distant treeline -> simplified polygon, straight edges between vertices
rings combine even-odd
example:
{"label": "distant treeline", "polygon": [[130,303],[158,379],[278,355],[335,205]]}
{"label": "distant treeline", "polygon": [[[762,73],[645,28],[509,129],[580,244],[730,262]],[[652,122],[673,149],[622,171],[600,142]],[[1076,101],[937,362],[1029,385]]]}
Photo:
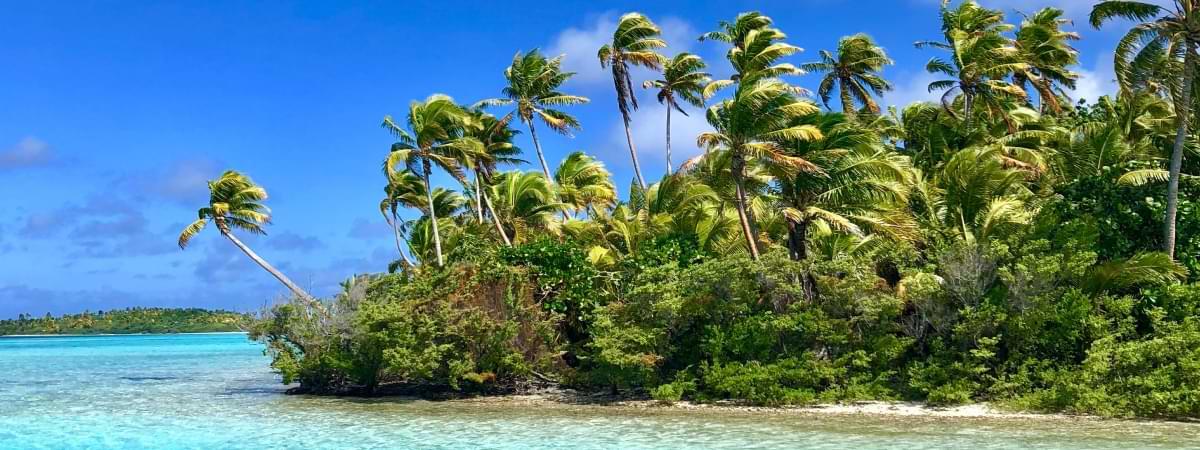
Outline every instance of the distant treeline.
{"label": "distant treeline", "polygon": [[240,331],[240,326],[247,317],[243,314],[220,310],[213,311],[195,308],[182,309],[172,308],[131,308],[120,310],[89,312],[53,317],[48,313],[41,317],[25,314],[19,315],[17,319],[0,320],[0,335],[29,334],[106,334],[207,332]]}

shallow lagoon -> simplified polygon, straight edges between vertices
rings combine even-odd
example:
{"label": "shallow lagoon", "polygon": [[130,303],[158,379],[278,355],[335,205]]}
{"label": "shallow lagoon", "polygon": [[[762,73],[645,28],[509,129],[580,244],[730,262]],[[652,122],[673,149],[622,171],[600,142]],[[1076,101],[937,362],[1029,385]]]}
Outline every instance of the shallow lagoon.
{"label": "shallow lagoon", "polygon": [[1157,422],[1058,420],[941,419],[912,417],[815,416],[656,409],[646,410],[589,406],[526,406],[448,402],[338,399],[285,395],[260,346],[237,334],[196,334],[188,335],[0,338],[0,448],[216,448],[585,449],[740,448],[881,449],[885,448],[994,449],[1040,448],[1048,449],[1200,448],[1200,425]]}

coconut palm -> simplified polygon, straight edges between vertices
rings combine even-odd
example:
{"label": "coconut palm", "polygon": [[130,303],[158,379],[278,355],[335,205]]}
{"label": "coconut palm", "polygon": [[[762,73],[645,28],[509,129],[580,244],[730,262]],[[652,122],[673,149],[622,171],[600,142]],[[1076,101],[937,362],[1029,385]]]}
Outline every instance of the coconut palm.
{"label": "coconut palm", "polygon": [[1031,193],[1025,183],[1027,173],[1016,168],[1005,167],[994,148],[975,147],[958,151],[937,173],[930,177],[918,172],[913,185],[914,212],[925,230],[953,230],[951,236],[970,242],[979,242],[985,240],[1012,225],[1025,224],[1032,218],[1034,211],[1028,200]]}
{"label": "coconut palm", "polygon": [[267,271],[297,296],[313,304],[318,304],[314,298],[252,250],[233,234],[234,229],[265,236],[263,226],[270,223],[270,211],[262,202],[268,198],[266,190],[252,181],[248,176],[233,170],[227,170],[218,178],[208,182],[210,197],[208,205],[198,210],[198,219],[184,228],[178,239],[178,244],[181,249],[185,249],[192,239],[201,232],[210,221],[217,227],[218,231],[257,264]]}
{"label": "coconut palm", "polygon": [[511,129],[508,125],[512,118],[512,114],[499,118],[478,109],[470,110],[472,118],[465,130],[465,145],[473,147],[472,151],[461,153],[460,164],[471,171],[471,179],[460,180],[466,190],[473,193],[477,219],[481,223],[485,221],[484,214],[488,215],[505,245],[512,244],[495,214],[486,213],[491,209],[491,199],[486,186],[498,164],[519,164],[525,162],[516,157],[520,154],[520,149],[511,142],[517,131]]}
{"label": "coconut palm", "polygon": [[965,128],[970,129],[977,104],[981,104],[989,113],[1006,120],[1007,103],[1014,101],[1024,101],[1026,94],[1020,87],[1005,79],[1015,71],[1026,69],[1027,65],[1019,61],[1017,50],[1005,33],[1013,29],[1012,25],[1004,22],[1004,14],[1000,11],[983,8],[972,0],[966,0],[956,8],[950,8],[948,2],[944,2],[941,12],[944,41],[921,41],[916,44],[918,48],[932,47],[949,52],[949,61],[935,56],[926,65],[926,70],[931,73],[945,75],[951,78],[931,82],[928,88],[930,92],[944,90],[941,101],[947,112],[954,114],[953,101],[961,95],[963,107],[962,120]]}
{"label": "coconut palm", "polygon": [[[407,240],[406,236],[407,222],[399,217],[399,208],[404,207],[419,209],[423,208],[426,201],[423,181],[419,175],[407,170],[402,170],[389,176],[388,184],[384,187],[385,196],[381,201],[379,206],[380,212],[393,231],[396,247],[405,266],[412,266],[413,264],[403,249],[401,242]],[[405,242],[406,245],[412,246]]]}
{"label": "coconut palm", "polygon": [[[702,36],[702,39],[712,39],[730,43],[732,46],[726,56],[735,71],[729,79],[715,80],[706,86],[703,93],[705,98],[711,98],[717,91],[738,83],[752,84],[762,79],[775,78],[787,75],[802,75],[804,71],[789,63],[779,63],[781,59],[804,50],[782,41],[788,37],[780,30],[769,27],[771,21],[769,17],[756,13],[743,13],[731,24],[722,21],[723,31],[711,32]],[[795,93],[806,93],[803,89],[792,87],[791,91]]]}
{"label": "coconut palm", "polygon": [[546,179],[551,179],[551,173],[536,133],[535,118],[557,132],[567,135],[573,130],[580,129],[580,123],[576,118],[555,108],[572,105],[586,104],[589,100],[585,97],[566,94],[559,91],[562,85],[573,76],[575,72],[564,72],[561,68],[562,56],[547,58],[536,49],[526,53],[516,52],[511,65],[504,71],[508,84],[502,91],[506,98],[482,100],[478,106],[516,105],[515,115],[527,126]]}
{"label": "coconut palm", "polygon": [[598,209],[603,211],[616,204],[617,200],[616,188],[612,180],[611,175],[602,162],[582,152],[574,152],[562,161],[554,174],[560,200],[576,212],[587,211],[589,216],[596,217]]}
{"label": "coconut palm", "polygon": [[773,22],[769,16],[764,15],[757,11],[752,11],[739,14],[733,22],[719,21],[719,30],[707,32],[700,36],[699,41],[712,40],[728,43],[735,46],[743,45],[746,42],[745,37],[752,31],[760,30],[769,28]]}
{"label": "coconut palm", "polygon": [[735,200],[738,216],[750,255],[754,260],[759,257],[758,239],[753,220],[748,214],[748,200],[744,182],[747,164],[779,165],[792,170],[819,172],[820,168],[802,158],[788,155],[784,146],[787,142],[820,138],[820,130],[809,124],[792,125],[800,117],[819,112],[815,104],[795,97],[792,87],[777,79],[767,78],[748,84],[742,81],[731,98],[709,108],[706,119],[715,131],[702,133],[698,138],[698,145],[710,151],[725,151],[729,152],[730,173],[735,186]]}
{"label": "coconut palm", "polygon": [[700,108],[704,105],[703,89],[711,80],[710,75],[703,71],[706,66],[705,62],[698,56],[686,52],[679,54],[663,63],[661,79],[644,81],[643,88],[657,88],[657,100],[666,107],[666,145],[665,150],[668,176],[673,173],[673,168],[671,152],[671,121],[672,109],[688,117],[687,111],[683,109],[681,102]]}
{"label": "coconut palm", "polygon": [[560,224],[556,218],[567,206],[557,201],[557,195],[553,184],[541,175],[535,172],[509,171],[498,173],[495,178],[495,183],[490,187],[495,209],[493,211],[506,225],[506,229],[513,242],[525,242],[532,230],[542,230],[556,235]]}
{"label": "coconut palm", "polygon": [[650,19],[639,13],[629,13],[622,16],[619,20],[611,42],[604,45],[598,50],[598,57],[603,68],[611,68],[619,111],[622,116],[627,141],[636,178],[642,189],[647,187],[642,175],[636,149],[632,139],[630,111],[638,109],[638,105],[629,71],[631,66],[639,66],[657,70],[665,58],[654,50],[666,46],[666,42],[660,38],[660,30]]}
{"label": "coconut palm", "polygon": [[879,74],[884,67],[895,63],[887,55],[884,49],[880,47],[866,33],[840,38],[836,55],[823,49],[819,53],[821,61],[801,65],[802,69],[809,72],[825,72],[817,91],[827,108],[834,88],[839,90],[843,115],[853,120],[858,110],[856,102],[877,116],[881,110],[872,95],[879,96],[892,89],[892,85]]}
{"label": "coconut palm", "polygon": [[1170,159],[1164,227],[1164,251],[1174,259],[1179,182],[1185,144],[1188,137],[1191,114],[1185,112],[1193,110],[1192,97],[1194,85],[1197,46],[1200,33],[1200,2],[1193,0],[1173,0],[1174,10],[1146,2],[1121,0],[1106,0],[1095,5],[1090,17],[1091,24],[1097,28],[1112,19],[1125,19],[1142,22],[1134,26],[1118,43],[1115,53],[1114,65],[1118,80],[1124,89],[1129,90],[1131,80],[1136,78],[1137,72],[1150,69],[1145,65],[1147,60],[1153,60],[1156,53],[1165,53],[1174,62],[1182,61],[1182,69],[1178,71],[1177,81],[1166,80],[1166,84],[1179,87],[1170,91],[1175,100],[1176,120],[1176,135]]}
{"label": "coconut palm", "polygon": [[1074,89],[1079,75],[1067,68],[1078,64],[1078,51],[1070,45],[1071,41],[1080,40],[1078,33],[1064,31],[1060,28],[1071,21],[1063,18],[1064,12],[1056,8],[1045,8],[1025,17],[1016,33],[1015,46],[1019,52],[1019,59],[1028,65],[1014,71],[1014,84],[1021,87],[1028,85],[1038,94],[1040,107],[1043,112],[1048,110],[1058,115],[1063,110],[1058,100],[1059,96],[1067,97],[1064,87]]}
{"label": "coconut palm", "polygon": [[795,123],[815,125],[821,132],[821,138],[804,141],[793,141],[786,146],[789,154],[806,160],[822,168],[820,172],[778,172],[776,176],[782,210],[786,223],[790,256],[797,261],[807,258],[810,228],[820,226],[861,238],[872,232],[890,233],[894,236],[906,232],[901,213],[907,200],[908,186],[911,182],[911,169],[907,158],[886,147],[875,133],[850,121],[840,114],[823,114],[802,117]]}
{"label": "coconut palm", "polygon": [[464,144],[464,129],[470,117],[448,96],[436,94],[423,101],[411,102],[407,118],[408,131],[404,129],[390,116],[385,116],[382,126],[398,140],[392,146],[385,166],[389,175],[397,172],[402,163],[411,172],[419,174],[424,182],[428,208],[426,212],[431,216],[432,235],[438,266],[444,265],[440,234],[431,182],[432,168],[436,165],[460,180],[465,178],[459,162],[468,158],[462,155],[473,151],[478,147]]}

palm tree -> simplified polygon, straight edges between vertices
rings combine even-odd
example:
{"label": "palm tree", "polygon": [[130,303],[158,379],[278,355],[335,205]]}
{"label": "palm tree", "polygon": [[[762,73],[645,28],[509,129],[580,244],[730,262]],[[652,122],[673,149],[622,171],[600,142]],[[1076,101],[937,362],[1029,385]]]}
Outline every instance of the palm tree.
{"label": "palm tree", "polygon": [[182,250],[212,220],[219,232],[255,262],[282,283],[297,296],[313,304],[317,304],[314,298],[254,252],[232,233],[235,228],[252,234],[265,235],[265,231],[262,226],[270,223],[269,209],[262,203],[268,196],[264,188],[255,184],[248,176],[233,170],[227,170],[218,178],[208,182],[210,197],[208,206],[198,209],[198,219],[187,226],[181,233],[178,239],[178,245]]}
{"label": "palm tree", "polygon": [[630,109],[639,109],[629,70],[631,65],[658,70],[665,58],[654,50],[665,47],[666,43],[659,36],[661,31],[650,19],[639,13],[627,13],[620,18],[611,42],[602,46],[597,53],[602,68],[611,68],[619,111],[621,112],[627,141],[636,178],[641,188],[646,189],[630,128]]}
{"label": "palm tree", "polygon": [[950,8],[945,1],[941,11],[944,41],[923,41],[916,44],[918,48],[931,47],[948,51],[950,55],[949,61],[934,56],[926,65],[927,72],[943,74],[952,78],[931,82],[928,91],[945,90],[941,100],[946,111],[953,114],[952,101],[960,95],[963,99],[964,128],[970,129],[977,101],[981,102],[988,111],[1005,119],[1006,102],[1025,99],[1027,94],[1019,87],[1004,79],[1016,70],[1024,69],[1028,66],[1017,59],[1018,53],[1011,40],[1002,34],[1013,29],[1012,25],[1005,23],[1003,12],[984,8],[971,0],[962,3],[956,8]]}
{"label": "palm tree", "polygon": [[794,89],[778,79],[768,78],[749,84],[741,82],[733,97],[709,108],[706,118],[715,131],[702,133],[698,138],[698,145],[708,150],[729,152],[730,158],[730,169],[735,188],[735,200],[739,219],[748,249],[753,259],[759,258],[756,228],[747,210],[748,202],[744,179],[748,162],[784,166],[792,170],[818,172],[820,168],[801,158],[788,155],[784,143],[799,140],[811,140],[821,137],[820,130],[810,124],[792,125],[797,118],[820,111],[816,106],[793,95]]}
{"label": "palm tree", "polygon": [[728,43],[735,46],[739,46],[745,43],[745,37],[752,31],[766,29],[772,25],[773,21],[769,16],[766,16],[757,11],[752,11],[739,14],[733,22],[719,21],[719,30],[708,32],[700,36],[699,41],[712,40]]}
{"label": "palm tree", "polygon": [[396,173],[402,163],[412,172],[420,174],[425,185],[425,191],[429,208],[427,212],[431,217],[432,234],[438,265],[444,265],[441,243],[431,181],[432,167],[436,165],[460,180],[464,178],[459,162],[463,153],[471,151],[473,147],[464,144],[463,135],[468,116],[450,97],[438,93],[422,101],[414,101],[410,105],[407,121],[409,130],[405,130],[389,116],[385,116],[382,126],[396,138],[386,162],[386,169],[389,174]]}
{"label": "palm tree", "polygon": [[[474,119],[467,131],[469,137],[478,142],[478,151],[470,154],[472,160],[466,161],[466,165],[471,168],[474,176],[474,184],[471,189],[474,194],[480,221],[484,220],[482,215],[492,210],[491,199],[487,187],[498,164],[520,164],[526,162],[516,157],[521,154],[521,149],[515,146],[512,141],[517,132],[508,126],[513,115],[509,114],[499,118],[475,108],[471,113]],[[511,245],[511,241],[506,234],[498,217],[493,213],[489,213],[498,233],[506,245]]]}
{"label": "palm tree", "polygon": [[576,118],[555,108],[562,106],[585,104],[589,101],[586,97],[565,94],[559,91],[562,85],[573,76],[575,72],[562,72],[561,67],[562,56],[547,58],[536,49],[524,54],[518,52],[514,57],[511,65],[504,71],[508,84],[502,91],[506,98],[502,99],[491,99],[480,101],[478,106],[516,105],[515,113],[520,120],[527,125],[546,179],[551,179],[551,173],[536,133],[535,117],[556,132],[569,135],[570,131],[580,129],[580,123]]}
{"label": "palm tree", "polygon": [[1040,107],[1043,112],[1048,109],[1056,114],[1061,113],[1062,108],[1058,100],[1059,95],[1066,97],[1064,87],[1073,89],[1079,75],[1067,68],[1078,63],[1078,51],[1071,46],[1069,42],[1081,39],[1077,33],[1064,31],[1060,28],[1071,21],[1063,18],[1064,12],[1056,8],[1045,8],[1025,17],[1016,33],[1015,45],[1020,53],[1019,59],[1028,66],[1015,70],[1014,75],[1014,83],[1018,86],[1030,85],[1038,94]]}
{"label": "palm tree", "polygon": [[385,197],[381,200],[379,208],[381,213],[393,231],[396,247],[405,266],[413,266],[412,262],[404,251],[400,241],[407,241],[406,234],[407,222],[400,218],[398,213],[399,207],[408,207],[422,210],[426,201],[424,191],[424,186],[422,178],[409,170],[402,170],[389,176],[388,183],[385,187]]}
{"label": "palm tree", "polygon": [[699,56],[684,52],[677,55],[673,58],[663,63],[662,72],[662,79],[645,81],[643,88],[658,88],[657,97],[659,103],[666,106],[666,149],[667,175],[673,174],[673,167],[671,153],[671,119],[672,109],[676,110],[685,116],[689,115],[681,106],[680,101],[701,109],[704,104],[703,89],[711,80],[710,75],[702,70],[707,66]]}
{"label": "palm tree", "polygon": [[[801,48],[782,42],[788,36],[776,28],[770,28],[771,19],[756,12],[739,14],[734,23],[722,22],[723,31],[708,32],[700,40],[711,39],[729,43],[733,45],[726,55],[735,72],[729,79],[715,80],[706,86],[703,93],[705,98],[710,98],[718,91],[738,83],[753,84],[760,79],[775,78],[787,75],[803,75],[804,71],[789,63],[778,63],[780,59],[802,51]],[[802,88],[789,87],[793,93],[806,93]]]}
{"label": "palm tree", "polygon": [[499,173],[495,178],[495,184],[490,187],[494,200],[495,212],[508,226],[513,242],[523,242],[531,229],[540,229],[557,235],[559,223],[556,218],[557,214],[562,212],[567,205],[558,202],[554,184],[536,172],[509,171]]}
{"label": "palm tree", "polygon": [[806,160],[822,168],[821,172],[776,173],[776,178],[787,229],[789,252],[794,260],[806,259],[810,228],[816,226],[825,227],[847,234],[864,237],[867,232],[881,232],[899,234],[903,221],[897,212],[905,209],[912,170],[907,158],[886,147],[875,133],[838,114],[822,114],[800,118],[796,124],[810,124],[821,130],[822,138],[813,140],[792,142],[787,147],[789,154]]}
{"label": "palm tree", "polygon": [[826,72],[817,90],[827,108],[835,85],[840,93],[843,114],[848,118],[853,119],[857,112],[856,101],[861,104],[873,114],[880,114],[880,108],[871,95],[882,96],[884,91],[892,90],[892,85],[879,74],[885,66],[895,64],[882,49],[866,33],[840,38],[836,55],[824,50],[819,52],[822,61],[802,65],[801,68],[809,72]]}
{"label": "palm tree", "polygon": [[576,212],[587,211],[589,216],[596,217],[597,207],[607,209],[615,204],[617,200],[616,188],[611,178],[611,173],[607,170],[602,162],[581,152],[574,152],[561,162],[554,175],[560,200]]}
{"label": "palm tree", "polygon": [[1171,90],[1175,101],[1176,121],[1176,134],[1170,161],[1167,194],[1166,216],[1164,222],[1164,251],[1174,259],[1179,182],[1184,148],[1188,136],[1192,107],[1192,92],[1194,85],[1197,46],[1200,33],[1200,3],[1195,0],[1174,0],[1174,11],[1154,4],[1127,0],[1106,0],[1095,5],[1090,17],[1091,24],[1098,29],[1107,21],[1118,18],[1144,22],[1136,25],[1123,37],[1116,48],[1114,64],[1118,80],[1127,91],[1131,80],[1136,77],[1136,71],[1148,69],[1138,62],[1153,58],[1142,57],[1164,52],[1177,62],[1181,58],[1183,66],[1178,76],[1178,81],[1166,83],[1177,85],[1178,89]]}

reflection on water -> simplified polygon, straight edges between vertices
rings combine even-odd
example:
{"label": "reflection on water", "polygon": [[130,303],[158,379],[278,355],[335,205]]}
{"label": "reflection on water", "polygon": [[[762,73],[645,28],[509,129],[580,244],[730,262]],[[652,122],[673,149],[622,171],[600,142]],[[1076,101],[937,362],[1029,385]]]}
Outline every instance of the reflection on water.
{"label": "reflection on water", "polygon": [[261,347],[236,334],[156,336],[20,338],[0,338],[0,448],[273,448],[568,449],[755,448],[868,449],[901,448],[1014,449],[1018,448],[1069,449],[1200,448],[1200,426],[1192,424],[1123,421],[896,418],[739,413],[664,409],[642,410],[571,405],[526,406],[395,400],[340,399],[283,395],[284,388],[270,372]]}

